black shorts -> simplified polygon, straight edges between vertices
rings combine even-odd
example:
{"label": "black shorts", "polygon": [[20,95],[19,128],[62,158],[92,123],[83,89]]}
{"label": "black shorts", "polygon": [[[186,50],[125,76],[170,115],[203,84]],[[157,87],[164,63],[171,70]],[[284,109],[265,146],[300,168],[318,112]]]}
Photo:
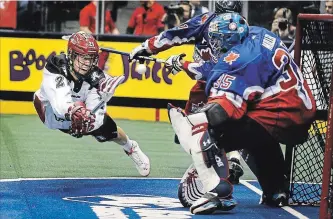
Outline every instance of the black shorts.
{"label": "black shorts", "polygon": [[222,145],[221,145],[226,151],[226,152],[243,149],[255,149],[259,147],[268,147],[271,145],[276,145],[280,144],[268,133],[265,128],[255,121],[245,115],[242,119],[238,120],[230,120],[224,124],[222,129],[218,130],[220,136],[219,141]]}
{"label": "black shorts", "polygon": [[285,174],[286,170],[285,166],[284,157],[279,142],[272,137],[260,124],[246,116],[241,119],[236,121],[230,121],[224,125],[224,128],[220,130],[221,137],[218,138],[218,145],[223,148],[228,152],[236,150],[245,149],[248,151],[249,156],[253,157],[255,167],[257,171],[254,171],[263,190],[267,194],[273,194],[285,189]]}
{"label": "black shorts", "polygon": [[[112,118],[107,114],[105,114],[104,118],[103,125],[101,126],[97,129],[87,134],[87,135],[91,135],[95,137],[97,141],[102,142],[110,141],[111,140],[118,137],[117,125],[116,124]],[[70,131],[61,129],[59,130],[67,134]]]}

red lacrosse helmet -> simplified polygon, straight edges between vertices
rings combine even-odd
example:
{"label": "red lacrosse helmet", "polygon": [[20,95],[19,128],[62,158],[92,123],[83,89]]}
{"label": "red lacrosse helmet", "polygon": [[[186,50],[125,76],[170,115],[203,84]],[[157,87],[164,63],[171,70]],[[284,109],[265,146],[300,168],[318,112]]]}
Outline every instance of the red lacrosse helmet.
{"label": "red lacrosse helmet", "polygon": [[79,32],[72,34],[68,41],[68,52],[70,67],[71,69],[79,80],[83,80],[90,74],[93,67],[97,65],[98,61],[99,46],[98,46],[97,42],[91,34],[83,32],[84,31],[79,31]]}

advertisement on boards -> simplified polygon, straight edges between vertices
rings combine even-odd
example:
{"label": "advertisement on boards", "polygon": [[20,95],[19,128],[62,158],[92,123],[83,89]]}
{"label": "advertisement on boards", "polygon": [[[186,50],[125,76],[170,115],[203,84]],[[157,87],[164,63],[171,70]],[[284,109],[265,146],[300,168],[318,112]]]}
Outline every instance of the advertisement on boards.
{"label": "advertisement on boards", "polygon": [[[42,79],[42,71],[46,63],[47,58],[51,55],[58,54],[62,52],[66,52],[67,41],[59,39],[18,38],[2,37],[0,41],[1,54],[0,59],[0,69],[1,73],[0,86],[2,91],[10,91],[33,92],[39,89]],[[174,76],[166,70],[163,64],[147,61],[147,71],[142,75],[135,71],[136,63],[129,63],[128,57],[116,54],[110,54],[106,64],[105,71],[111,75],[120,75],[124,74],[126,78],[123,85],[119,86],[115,96],[120,97],[159,99],[186,100],[188,97],[189,91],[195,82],[188,77],[184,71]],[[129,52],[138,45],[138,43],[120,42],[99,42],[100,46],[114,49],[126,52]],[[165,59],[171,55],[183,53],[192,54],[193,50],[193,45],[183,45],[158,54],[158,58]],[[191,60],[191,56],[186,58]]]}

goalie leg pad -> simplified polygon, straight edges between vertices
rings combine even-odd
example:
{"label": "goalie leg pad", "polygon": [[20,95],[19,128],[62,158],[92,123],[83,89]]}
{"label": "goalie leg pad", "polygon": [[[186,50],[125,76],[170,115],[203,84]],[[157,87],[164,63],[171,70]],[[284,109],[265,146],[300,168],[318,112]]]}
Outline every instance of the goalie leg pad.
{"label": "goalie leg pad", "polygon": [[202,182],[200,179],[196,169],[192,163],[187,170],[185,172],[178,186],[178,197],[181,203],[184,207],[191,207],[193,203],[204,195],[203,186]]}
{"label": "goalie leg pad", "polygon": [[218,183],[215,188],[207,192],[205,185],[206,181],[205,178],[201,178],[202,176],[198,168],[199,177],[202,181],[204,188],[206,192],[202,197],[193,202],[190,208],[191,213],[196,214],[210,214],[217,210],[228,211],[232,209],[237,205],[236,201],[232,199],[232,195],[233,187],[231,183],[226,179],[228,172],[228,167],[227,158],[224,152],[222,158],[218,157],[221,163],[225,165],[221,166],[214,165],[215,172],[220,178]]}
{"label": "goalie leg pad", "polygon": [[[228,165],[226,156],[223,151],[222,156],[217,156],[220,161],[216,163],[221,165],[214,165],[214,170],[215,168],[216,173],[220,178],[219,182],[213,190],[207,192],[201,197],[195,201],[191,203],[190,212],[196,214],[210,214],[217,210],[228,211],[232,209],[237,205],[236,201],[232,199],[232,195],[233,187],[231,183],[226,179],[228,172]],[[201,178],[201,176],[199,173],[199,179],[203,179],[203,185],[205,185],[204,178]],[[200,173],[200,171],[197,172]]]}
{"label": "goalie leg pad", "polygon": [[[177,135],[180,142],[185,151],[191,155],[193,161],[203,185],[205,193],[213,190],[221,183],[220,177],[212,165],[216,165],[217,164],[215,156],[219,151],[213,139],[210,135],[208,131],[208,124],[207,117],[205,113],[199,113],[190,115],[186,117],[180,110],[170,105],[168,111],[169,115],[169,118],[176,135]],[[221,187],[222,192],[217,192],[223,195],[232,193],[232,185],[223,179],[223,185],[219,187]],[[225,162],[226,168],[227,166],[227,162]],[[228,173],[228,170],[225,171]],[[227,178],[227,175],[224,177]]]}
{"label": "goalie leg pad", "polygon": [[184,115],[181,111],[181,109],[179,109],[169,104],[168,107],[168,113],[169,119],[179,142],[185,151],[189,154],[191,154],[190,152],[190,148],[189,144],[186,143],[188,138],[191,136],[191,125]]}
{"label": "goalie leg pad", "polygon": [[186,152],[191,155],[200,177],[203,183],[205,192],[209,191],[215,188],[218,184],[220,180],[213,167],[207,168],[203,156],[200,142],[202,142],[202,137],[205,131],[207,131],[208,126],[208,122],[206,117],[204,113],[190,115],[192,120],[182,114],[181,110],[169,105],[168,110],[169,118],[175,133],[178,137],[180,143]]}
{"label": "goalie leg pad", "polygon": [[219,198],[227,199],[227,198],[231,197],[233,190],[233,186],[227,179],[229,175],[229,170],[228,161],[224,149],[221,149],[219,153],[217,154],[215,154],[216,165],[213,166],[214,169],[220,179],[219,183],[214,190],[211,190],[216,193],[217,193]]}
{"label": "goalie leg pad", "polygon": [[[201,151],[202,149],[200,144],[199,146],[199,139],[197,138],[191,138],[195,140],[196,141],[191,141],[190,139],[191,145],[189,146],[191,150],[192,159],[196,168],[198,172],[199,177],[202,179],[204,190],[206,192],[213,190],[219,184],[220,180],[220,178],[211,164],[209,168],[207,165],[207,156]],[[199,135],[203,135],[201,134],[196,134]]]}
{"label": "goalie leg pad", "polygon": [[[204,191],[204,187],[203,183],[198,174],[193,164],[187,169],[187,170],[182,178],[182,179],[178,187],[178,197],[181,203],[184,207],[190,207],[194,204],[193,203],[202,198],[205,193]],[[220,200],[228,200],[232,198],[231,194],[233,189],[231,184],[227,181],[222,178],[216,188],[212,190]]]}
{"label": "goalie leg pad", "polygon": [[[182,178],[178,187],[178,197],[180,201],[184,207],[189,207],[196,201],[204,195],[204,189],[203,184],[200,178],[196,169],[192,163],[184,174]],[[225,179],[228,175],[228,165],[226,157],[221,153],[216,155],[215,156],[217,165],[213,166],[216,172],[220,178],[220,182],[216,188],[216,192],[220,198],[230,196],[232,191],[232,187]]]}
{"label": "goalie leg pad", "polygon": [[216,159],[220,158],[216,156],[216,155],[220,153],[220,149],[217,146],[214,139],[211,136],[208,131],[207,129],[206,131],[204,131],[200,141],[200,144],[201,150],[205,163],[208,168],[214,165],[217,165],[217,163]]}

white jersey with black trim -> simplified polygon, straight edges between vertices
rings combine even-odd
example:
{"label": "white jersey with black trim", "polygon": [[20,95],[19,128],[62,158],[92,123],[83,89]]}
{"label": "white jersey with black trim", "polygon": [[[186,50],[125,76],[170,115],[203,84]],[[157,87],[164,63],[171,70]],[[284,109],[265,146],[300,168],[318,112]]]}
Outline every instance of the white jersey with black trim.
{"label": "white jersey with black trim", "polygon": [[[35,93],[42,103],[45,110],[45,124],[48,128],[53,129],[69,129],[71,122],[65,119],[65,115],[68,111],[68,108],[73,105],[74,102],[79,101],[86,103],[86,109],[92,110],[101,100],[96,88],[89,89],[90,85],[86,82],[83,82],[81,89],[77,92],[74,91],[75,84],[64,76],[60,74],[56,74],[52,73],[45,68],[44,67],[43,74],[43,78],[41,86]],[[94,129],[90,130],[92,131],[98,128],[103,124],[104,116],[106,112],[106,104],[102,107],[95,113],[96,117],[94,124]],[[111,76],[106,75],[107,78]]]}

